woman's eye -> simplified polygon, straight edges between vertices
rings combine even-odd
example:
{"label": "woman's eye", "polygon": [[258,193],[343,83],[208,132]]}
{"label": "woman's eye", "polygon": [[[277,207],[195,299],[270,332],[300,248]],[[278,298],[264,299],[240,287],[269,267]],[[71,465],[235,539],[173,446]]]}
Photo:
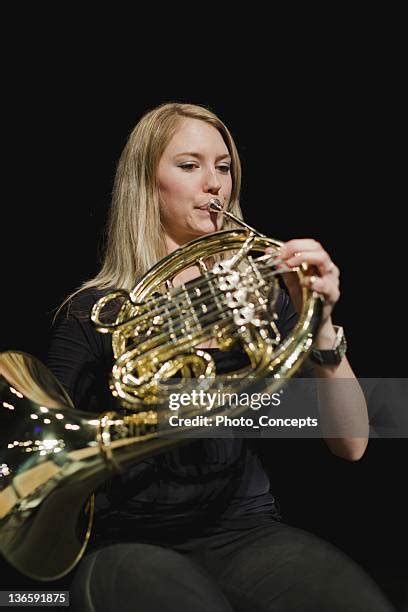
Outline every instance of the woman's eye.
{"label": "woman's eye", "polygon": [[194,169],[197,165],[193,163],[184,163],[186,164],[181,164],[180,166],[183,170],[190,171]]}
{"label": "woman's eye", "polygon": [[[181,168],[185,171],[193,171],[194,169],[199,167],[198,164],[191,162],[187,162],[189,163],[184,163],[179,166]],[[219,172],[226,174],[228,174],[230,170],[230,166],[227,164],[221,164],[223,165],[219,165],[216,167]]]}

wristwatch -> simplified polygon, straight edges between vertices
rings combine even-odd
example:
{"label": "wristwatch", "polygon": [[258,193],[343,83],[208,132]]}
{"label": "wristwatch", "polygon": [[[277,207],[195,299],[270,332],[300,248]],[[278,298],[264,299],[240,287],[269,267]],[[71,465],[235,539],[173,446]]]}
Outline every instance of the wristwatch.
{"label": "wristwatch", "polygon": [[336,333],[336,339],[333,348],[329,350],[321,350],[313,348],[310,354],[310,360],[319,365],[338,365],[342,361],[347,349],[347,344],[344,332],[343,327],[339,326],[334,326]]}

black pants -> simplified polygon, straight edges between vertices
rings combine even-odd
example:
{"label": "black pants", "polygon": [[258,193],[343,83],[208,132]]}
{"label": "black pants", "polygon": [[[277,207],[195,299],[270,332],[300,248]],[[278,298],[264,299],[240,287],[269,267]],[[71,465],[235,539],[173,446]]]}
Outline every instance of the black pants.
{"label": "black pants", "polygon": [[126,543],[114,544],[90,553],[80,562],[71,587],[71,596],[75,609],[79,612],[260,612],[389,612],[394,610],[372,579],[352,560],[330,544],[306,532],[278,522],[269,525],[243,530],[229,530],[203,537],[195,537],[169,547],[148,543]]}

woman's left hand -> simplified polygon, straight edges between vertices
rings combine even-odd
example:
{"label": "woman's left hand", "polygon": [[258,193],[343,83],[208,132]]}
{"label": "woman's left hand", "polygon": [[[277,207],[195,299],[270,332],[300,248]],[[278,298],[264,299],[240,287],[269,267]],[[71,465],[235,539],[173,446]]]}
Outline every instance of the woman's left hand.
{"label": "woman's left hand", "polygon": [[[329,255],[324,249],[319,242],[313,239],[293,239],[283,244],[279,252],[279,256],[283,264],[278,264],[277,268],[285,266],[292,268],[300,266],[303,262],[309,265],[302,284],[321,295],[324,300],[324,304],[320,330],[327,324],[331,324],[331,313],[340,296],[339,283],[339,269],[332,261]],[[282,273],[283,278],[295,307],[300,311],[302,298],[300,286],[296,275],[289,273]],[[269,248],[265,251],[273,253],[274,249]]]}

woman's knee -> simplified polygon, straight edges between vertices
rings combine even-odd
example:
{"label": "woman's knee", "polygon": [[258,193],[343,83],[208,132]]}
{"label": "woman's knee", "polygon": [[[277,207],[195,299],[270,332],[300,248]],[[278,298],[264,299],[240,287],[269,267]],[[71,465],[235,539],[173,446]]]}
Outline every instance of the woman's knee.
{"label": "woman's knee", "polygon": [[81,563],[74,578],[71,590],[75,609],[88,612],[107,612],[119,610],[125,612],[136,609],[141,612],[145,610],[164,612],[178,608],[204,611],[209,609],[222,612],[231,612],[231,609],[222,593],[202,568],[179,553],[157,546],[146,544],[131,543],[112,545],[98,550],[85,557]]}
{"label": "woman's knee", "polygon": [[225,580],[236,598],[240,591],[253,597],[255,601],[262,602],[263,610],[298,609],[316,611],[323,610],[357,612],[391,612],[392,608],[379,588],[368,574],[349,557],[329,542],[305,531],[282,525],[279,529],[260,530],[258,536],[234,553],[221,576],[221,585]]}

